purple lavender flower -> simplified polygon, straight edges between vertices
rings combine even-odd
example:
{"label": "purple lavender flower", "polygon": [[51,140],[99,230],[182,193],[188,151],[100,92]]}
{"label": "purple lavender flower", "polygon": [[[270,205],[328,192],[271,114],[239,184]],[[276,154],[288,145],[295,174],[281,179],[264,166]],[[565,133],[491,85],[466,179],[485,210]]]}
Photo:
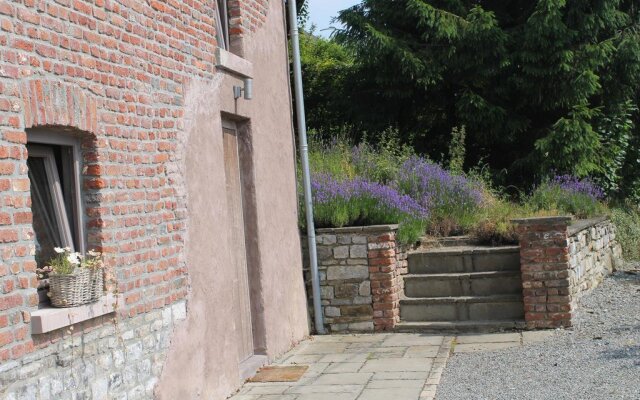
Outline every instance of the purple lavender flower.
{"label": "purple lavender flower", "polygon": [[[358,178],[339,181],[328,174],[315,174],[312,178],[312,191],[315,203],[321,206],[336,203],[347,204],[352,207],[362,206],[372,208],[359,210],[357,215],[370,215],[376,212],[388,212],[390,220],[400,218],[402,214],[414,218],[425,218],[428,213],[426,208],[421,205],[408,195],[401,194],[395,189],[388,186]],[[389,222],[399,222],[391,220]]]}
{"label": "purple lavender flower", "polygon": [[439,165],[420,157],[414,156],[407,160],[401,167],[397,180],[397,184],[400,190],[418,201],[422,206],[432,210],[440,209],[444,212],[454,213],[458,211],[471,210],[479,207],[483,199],[482,193],[478,186],[462,175],[453,175]]}
{"label": "purple lavender flower", "polygon": [[549,184],[558,186],[563,190],[572,193],[587,195],[595,200],[602,200],[605,196],[603,189],[588,178],[581,179],[571,175],[556,175]]}

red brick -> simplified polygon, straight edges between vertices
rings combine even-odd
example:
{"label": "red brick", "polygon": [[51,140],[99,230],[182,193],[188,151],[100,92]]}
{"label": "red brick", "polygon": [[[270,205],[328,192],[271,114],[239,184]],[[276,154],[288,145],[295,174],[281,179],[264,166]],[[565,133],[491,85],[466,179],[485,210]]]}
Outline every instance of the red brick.
{"label": "red brick", "polygon": [[6,346],[8,344],[13,342],[14,340],[13,332],[9,330],[10,331],[4,331],[0,332],[0,347]]}

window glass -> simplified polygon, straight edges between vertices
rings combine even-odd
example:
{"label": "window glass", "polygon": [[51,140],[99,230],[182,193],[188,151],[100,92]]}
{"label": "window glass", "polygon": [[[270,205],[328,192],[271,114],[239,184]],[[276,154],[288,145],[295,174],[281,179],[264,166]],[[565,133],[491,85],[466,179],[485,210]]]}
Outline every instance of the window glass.
{"label": "window glass", "polygon": [[28,162],[29,174],[29,178],[31,182],[31,192],[33,223],[33,227],[35,235],[36,261],[40,268],[50,259],[55,255],[53,247],[64,247],[60,234],[61,228],[58,224],[55,215],[53,204],[52,194],[49,187],[44,158],[40,157],[29,157]]}
{"label": "window glass", "polygon": [[228,50],[229,48],[229,38],[228,19],[227,0],[217,0],[216,20],[217,40],[219,47]]}
{"label": "window glass", "polygon": [[74,235],[77,217],[72,202],[70,183],[74,182],[73,175],[73,164],[68,164],[72,159],[60,156],[67,153],[67,146],[28,145],[29,157],[27,161],[31,186],[31,192],[34,235],[35,233],[36,260],[38,267],[42,267],[55,255],[53,247],[69,247],[75,250],[78,246],[74,239]]}

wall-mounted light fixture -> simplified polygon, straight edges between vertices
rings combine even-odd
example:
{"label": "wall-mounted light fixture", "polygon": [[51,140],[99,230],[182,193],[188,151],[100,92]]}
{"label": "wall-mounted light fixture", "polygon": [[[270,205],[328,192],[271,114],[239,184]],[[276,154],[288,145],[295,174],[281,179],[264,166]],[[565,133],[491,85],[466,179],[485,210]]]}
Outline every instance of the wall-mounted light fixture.
{"label": "wall-mounted light fixture", "polygon": [[244,81],[244,87],[239,86],[235,86],[233,87],[234,95],[234,99],[236,99],[241,98],[244,92],[244,99],[249,100],[253,99],[253,79],[249,78],[246,78],[242,81]]}

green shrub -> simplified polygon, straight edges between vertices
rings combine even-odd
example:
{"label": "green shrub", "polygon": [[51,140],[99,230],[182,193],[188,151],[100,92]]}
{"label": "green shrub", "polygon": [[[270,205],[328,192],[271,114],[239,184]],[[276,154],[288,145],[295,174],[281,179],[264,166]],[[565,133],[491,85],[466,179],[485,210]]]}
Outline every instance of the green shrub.
{"label": "green shrub", "polygon": [[466,129],[464,125],[460,128],[456,127],[452,128],[452,136],[449,147],[449,169],[452,173],[459,174],[464,173],[464,165],[466,154],[466,149],[465,145],[466,137]]}
{"label": "green shrub", "polygon": [[587,179],[580,179],[570,176],[565,175],[563,176],[557,176],[550,180],[543,183],[535,189],[531,195],[525,200],[525,205],[535,212],[540,211],[545,211],[556,210],[560,213],[567,213],[579,218],[588,218],[607,213],[606,205],[601,201],[604,197],[601,189],[596,185]]}
{"label": "green shrub", "polygon": [[371,181],[387,184],[395,180],[400,171],[402,164],[408,159],[415,154],[412,148],[406,145],[400,144],[398,132],[392,129],[389,129],[375,136],[375,145],[368,142],[366,137],[360,144],[351,148],[351,158],[356,174]]}
{"label": "green shrub", "polygon": [[523,206],[498,198],[493,198],[487,201],[482,209],[478,214],[478,220],[471,229],[471,235],[476,239],[478,243],[484,245],[517,244],[518,240],[514,225],[511,222],[512,219],[520,217],[526,214]]}
{"label": "green shrub", "polygon": [[615,208],[611,210],[611,219],[616,227],[616,239],[622,246],[624,258],[629,261],[635,261],[640,260],[640,211],[637,205],[628,205],[621,208]]}

